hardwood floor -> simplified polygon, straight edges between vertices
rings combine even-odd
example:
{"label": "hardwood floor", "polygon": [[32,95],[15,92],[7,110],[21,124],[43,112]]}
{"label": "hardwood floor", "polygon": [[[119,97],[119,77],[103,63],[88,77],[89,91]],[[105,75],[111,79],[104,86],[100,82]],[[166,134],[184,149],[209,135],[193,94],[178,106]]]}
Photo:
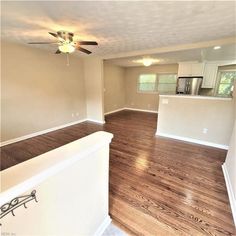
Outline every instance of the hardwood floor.
{"label": "hardwood floor", "polygon": [[106,124],[102,125],[86,122],[3,147],[1,151],[2,157],[2,169],[4,169],[65,144],[99,130],[104,130],[115,134],[111,144],[110,161],[110,216],[130,234],[147,236],[188,235],[198,236],[203,235],[236,235],[234,227],[221,165],[225,159],[226,151],[219,149],[177,141],[165,138],[155,137],[156,125],[156,114],[130,111],[123,111],[106,116]]}

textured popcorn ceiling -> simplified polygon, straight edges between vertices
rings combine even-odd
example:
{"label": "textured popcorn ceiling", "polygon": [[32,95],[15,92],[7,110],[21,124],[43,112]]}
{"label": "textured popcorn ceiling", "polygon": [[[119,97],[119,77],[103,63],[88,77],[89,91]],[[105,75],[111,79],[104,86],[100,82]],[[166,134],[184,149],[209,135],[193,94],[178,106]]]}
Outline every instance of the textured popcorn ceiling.
{"label": "textured popcorn ceiling", "polygon": [[[160,60],[156,63],[152,63],[155,64],[172,64],[177,63],[183,61],[203,61],[208,60],[206,61],[226,60],[235,61],[236,63],[236,44],[232,44],[228,45],[224,45],[220,47],[222,48],[218,50],[214,50],[213,47],[195,49],[178,51],[165,53],[153,54],[149,54],[148,57],[149,57]],[[116,65],[125,67],[134,66],[143,66],[142,62],[141,64],[133,61],[139,60],[147,56],[144,56],[146,55],[142,56],[137,56],[122,58],[113,59],[107,60],[111,63]]]}
{"label": "textured popcorn ceiling", "polygon": [[[99,47],[87,46],[86,48],[92,50],[94,55],[104,56],[118,53],[149,49],[167,46],[205,41],[232,36],[236,34],[235,2],[216,1],[186,2],[168,2],[138,1],[140,2],[127,1],[119,2],[91,1],[75,2],[32,1],[28,2],[2,2],[2,38],[25,44],[31,41],[45,41],[55,40],[46,32],[50,31],[65,30],[73,32],[77,35],[77,39],[86,40],[98,40]],[[44,45],[36,46],[32,46],[50,50],[54,52],[57,45]],[[76,52],[79,56],[84,54],[80,52]]]}

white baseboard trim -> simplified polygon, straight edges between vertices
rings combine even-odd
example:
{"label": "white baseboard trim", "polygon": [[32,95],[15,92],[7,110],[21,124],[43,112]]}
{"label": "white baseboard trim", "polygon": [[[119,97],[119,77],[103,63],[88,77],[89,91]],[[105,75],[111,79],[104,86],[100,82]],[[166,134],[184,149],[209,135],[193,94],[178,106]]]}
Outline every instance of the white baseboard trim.
{"label": "white baseboard trim", "polygon": [[95,236],[101,236],[104,232],[111,222],[112,221],[109,215],[104,219],[104,220],[100,226],[99,226],[94,235]]}
{"label": "white baseboard trim", "polygon": [[218,148],[228,150],[229,146],[215,143],[205,141],[191,138],[185,137],[174,135],[163,133],[158,133],[157,131],[156,135],[159,136],[175,139],[188,142],[199,144],[207,146],[215,147]]}
{"label": "white baseboard trim", "polygon": [[124,110],[126,108],[122,108],[118,109],[104,113],[104,115],[106,115],[110,114]]}
{"label": "white baseboard trim", "polygon": [[230,204],[231,208],[234,221],[235,227],[236,225],[236,200],[234,195],[232,186],[229,176],[225,162],[222,166],[222,168],[226,184],[228,195],[229,196]]}
{"label": "white baseboard trim", "polygon": [[[103,121],[87,118],[88,119],[83,119],[72,122],[62,125],[44,130],[40,131],[30,134],[26,135],[16,138],[12,139],[2,142],[0,142],[0,147],[4,146],[21,141],[31,138],[48,133],[53,131],[71,126],[82,122],[88,121],[100,124],[105,124],[105,121]],[[128,108],[122,108],[105,114],[111,114],[111,113],[123,110],[130,110],[146,112],[157,113],[156,111],[144,110],[140,109]]]}
{"label": "white baseboard trim", "polygon": [[91,122],[92,122],[100,124],[105,124],[105,121],[101,121],[93,119],[88,118],[88,119],[85,120]]}
{"label": "white baseboard trim", "polygon": [[124,110],[129,110],[136,111],[145,112],[154,113],[158,113],[158,112],[154,110],[149,110],[141,109],[133,108],[125,107],[123,108],[117,109],[106,113],[103,115],[107,115],[110,114]]}
{"label": "white baseboard trim", "polygon": [[44,130],[40,131],[30,134],[26,135],[16,138],[5,141],[0,143],[0,147],[14,143],[31,138],[37,136],[41,135],[57,130],[71,126],[77,124],[81,123],[86,121],[86,119],[83,119],[79,120],[62,125],[51,128]]}
{"label": "white baseboard trim", "polygon": [[21,141],[31,138],[41,135],[57,130],[64,128],[81,123],[87,121],[93,122],[101,124],[102,124],[106,123],[104,121],[100,121],[92,119],[83,119],[79,120],[62,125],[55,127],[40,131],[30,134],[26,135],[16,138],[5,141],[0,143],[0,147],[4,146]]}
{"label": "white baseboard trim", "polygon": [[152,110],[139,109],[126,107],[125,106],[124,110],[130,110],[144,112],[154,113],[158,113],[158,111]]}

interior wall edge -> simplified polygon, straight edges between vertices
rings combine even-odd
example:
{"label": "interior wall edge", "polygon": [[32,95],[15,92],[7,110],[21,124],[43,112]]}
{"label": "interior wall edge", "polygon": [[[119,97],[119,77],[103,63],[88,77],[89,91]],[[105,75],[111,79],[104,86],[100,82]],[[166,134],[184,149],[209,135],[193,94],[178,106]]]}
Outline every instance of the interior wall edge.
{"label": "interior wall edge", "polygon": [[103,75],[104,93],[103,91],[104,99],[104,112],[105,114],[111,111],[123,108],[125,105],[125,70],[124,68],[117,65],[115,65],[107,61],[104,61],[103,68],[104,73]]}
{"label": "interior wall edge", "polygon": [[226,164],[224,163],[222,166],[222,168],[223,172],[226,185],[227,190],[230,203],[232,213],[235,226],[236,226],[236,200],[233,193],[232,183],[231,183],[227,168]]}
{"label": "interior wall edge", "polygon": [[104,119],[104,115],[103,117],[104,111],[104,107],[103,90],[104,86],[103,85],[103,60],[99,57],[93,56],[95,57],[88,57],[83,59],[84,79],[85,84],[86,104],[87,118],[89,119],[103,121]]}

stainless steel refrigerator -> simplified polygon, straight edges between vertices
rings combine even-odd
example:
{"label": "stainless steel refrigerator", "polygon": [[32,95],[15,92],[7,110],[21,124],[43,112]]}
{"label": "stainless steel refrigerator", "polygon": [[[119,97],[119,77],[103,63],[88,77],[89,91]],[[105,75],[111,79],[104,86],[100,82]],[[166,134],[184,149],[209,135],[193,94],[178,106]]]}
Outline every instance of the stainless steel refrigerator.
{"label": "stainless steel refrigerator", "polygon": [[184,94],[197,95],[199,94],[202,83],[203,77],[198,77],[194,76],[196,77],[179,77],[177,81],[177,85],[176,92],[178,94]]}

